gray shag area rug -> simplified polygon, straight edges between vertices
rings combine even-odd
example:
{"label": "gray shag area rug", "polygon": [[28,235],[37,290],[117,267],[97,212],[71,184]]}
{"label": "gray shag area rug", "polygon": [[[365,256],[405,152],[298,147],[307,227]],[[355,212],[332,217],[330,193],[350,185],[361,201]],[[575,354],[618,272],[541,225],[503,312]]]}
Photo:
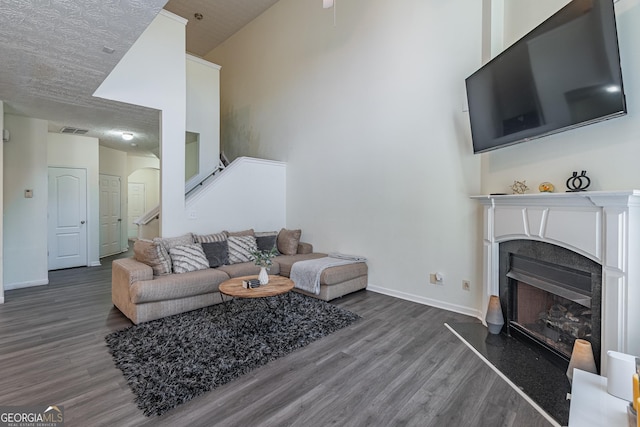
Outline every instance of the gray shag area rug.
{"label": "gray shag area rug", "polygon": [[224,384],[252,370],[349,325],[361,317],[334,305],[293,292],[289,294],[266,298],[248,299],[239,299],[137,325],[107,335],[105,339],[116,365],[123,373],[135,396],[137,405],[147,416],[161,415],[184,402]]}

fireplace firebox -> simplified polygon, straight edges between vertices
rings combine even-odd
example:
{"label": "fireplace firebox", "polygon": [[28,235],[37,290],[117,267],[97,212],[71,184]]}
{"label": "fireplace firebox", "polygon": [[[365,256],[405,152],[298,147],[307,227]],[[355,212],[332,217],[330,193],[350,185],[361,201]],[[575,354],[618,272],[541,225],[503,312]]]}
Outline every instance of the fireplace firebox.
{"label": "fireplace firebox", "polygon": [[600,368],[600,322],[602,269],[599,264],[581,255],[567,249],[547,243],[533,240],[514,240],[500,243],[500,298],[503,310],[506,316],[504,332],[511,336],[523,339],[546,350],[559,363],[568,364],[575,339],[583,339],[591,342],[598,369]]}

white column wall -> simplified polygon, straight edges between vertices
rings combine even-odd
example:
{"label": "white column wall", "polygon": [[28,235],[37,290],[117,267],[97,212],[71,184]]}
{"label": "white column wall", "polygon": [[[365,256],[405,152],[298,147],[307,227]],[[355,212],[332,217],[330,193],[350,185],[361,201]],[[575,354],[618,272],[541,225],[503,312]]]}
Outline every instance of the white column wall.
{"label": "white column wall", "polygon": [[220,91],[219,86],[220,66],[191,55],[187,55],[186,68],[187,82],[186,91],[186,127],[187,131],[199,133],[199,167],[197,179],[211,174],[217,166],[219,161],[220,137]]}
{"label": "white column wall", "polygon": [[[3,184],[3,277],[5,290],[48,284],[47,260],[47,206],[48,202],[47,167],[47,121],[6,114],[4,118],[4,127],[11,132],[11,140],[3,145],[4,153]],[[33,198],[24,198],[24,192],[27,188],[33,190]]]}
{"label": "white column wall", "polygon": [[135,104],[157,109],[161,111],[161,139],[160,143],[161,183],[161,234],[169,236],[180,234],[186,222],[184,193],[185,183],[186,78],[185,41],[185,20],[166,11],[162,11],[140,37],[94,94],[96,96]]}

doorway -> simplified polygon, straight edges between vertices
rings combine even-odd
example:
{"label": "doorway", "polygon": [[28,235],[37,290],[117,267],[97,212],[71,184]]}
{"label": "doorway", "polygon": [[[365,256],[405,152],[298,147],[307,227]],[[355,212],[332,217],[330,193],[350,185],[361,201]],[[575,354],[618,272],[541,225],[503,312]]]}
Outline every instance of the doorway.
{"label": "doorway", "polygon": [[48,270],[53,270],[87,265],[87,227],[86,223],[87,213],[87,173],[86,169],[49,167],[48,172]]}
{"label": "doorway", "polygon": [[100,258],[122,252],[122,234],[121,203],[121,182],[120,177],[102,174],[100,174],[99,179],[100,203],[99,201],[100,219]]}

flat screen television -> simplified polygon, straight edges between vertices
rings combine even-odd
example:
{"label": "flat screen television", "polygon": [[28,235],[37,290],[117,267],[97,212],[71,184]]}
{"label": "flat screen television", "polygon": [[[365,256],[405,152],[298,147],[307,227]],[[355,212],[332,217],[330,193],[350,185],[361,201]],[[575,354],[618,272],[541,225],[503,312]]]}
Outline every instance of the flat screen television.
{"label": "flat screen television", "polygon": [[474,153],[480,153],[626,114],[626,107],[620,62],[613,0],[573,0],[564,7],[466,79],[466,87]]}

